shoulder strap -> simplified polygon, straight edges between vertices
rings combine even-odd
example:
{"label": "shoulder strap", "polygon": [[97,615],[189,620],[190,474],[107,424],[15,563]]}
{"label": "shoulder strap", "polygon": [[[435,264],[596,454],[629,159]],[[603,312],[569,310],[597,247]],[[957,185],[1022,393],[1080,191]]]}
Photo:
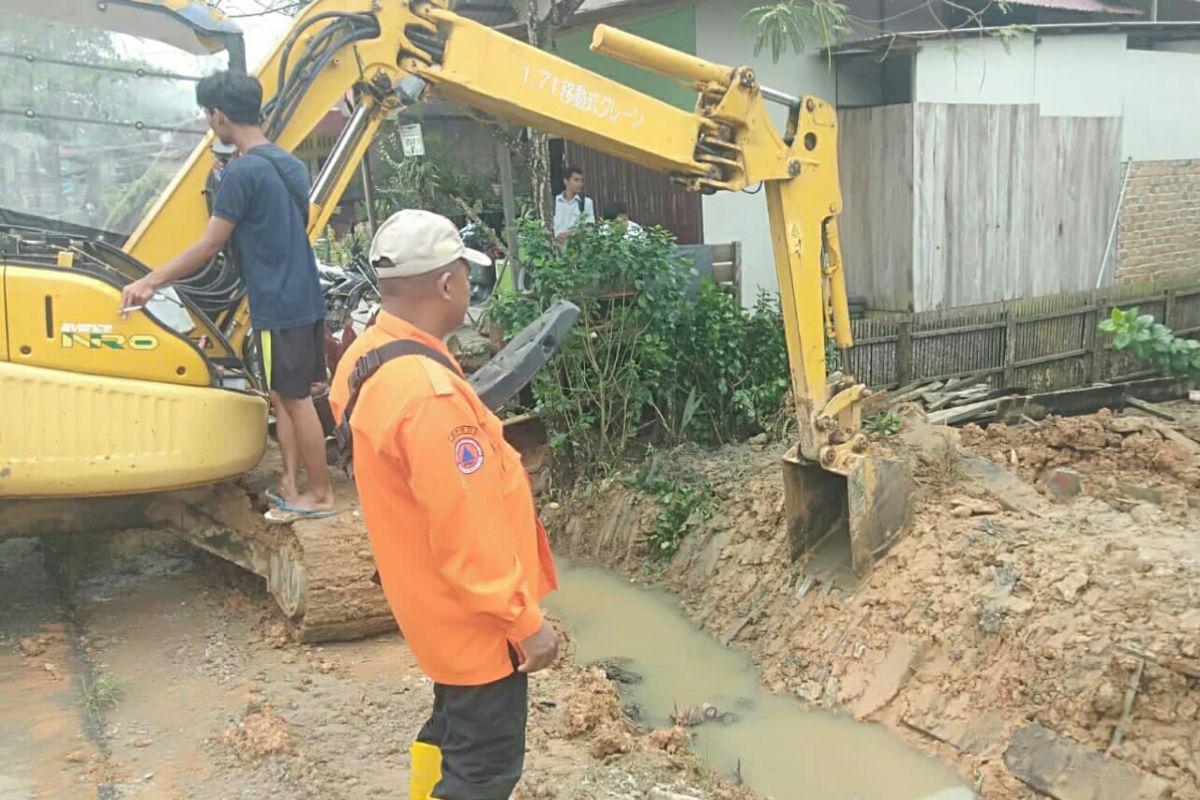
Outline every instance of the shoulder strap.
{"label": "shoulder strap", "polygon": [[285,177],[276,160],[255,148],[248,151],[245,155],[254,155],[270,164],[281,181],[297,209],[306,228],[309,221],[309,207],[308,198],[301,195]]}
{"label": "shoulder strap", "polygon": [[424,356],[436,362],[455,374],[461,374],[454,364],[442,353],[426,345],[411,339],[396,339],[369,351],[358,359],[349,380],[349,399],[335,433],[341,451],[348,456],[352,446],[352,431],[350,427],[351,416],[356,406],[360,391],[364,383],[385,364],[399,357],[415,355]]}

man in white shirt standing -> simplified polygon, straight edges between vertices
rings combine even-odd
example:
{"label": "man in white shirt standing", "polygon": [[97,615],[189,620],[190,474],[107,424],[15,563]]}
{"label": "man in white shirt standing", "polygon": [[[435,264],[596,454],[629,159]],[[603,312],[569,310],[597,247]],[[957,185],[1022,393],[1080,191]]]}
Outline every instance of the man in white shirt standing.
{"label": "man in white shirt standing", "polygon": [[596,220],[593,201],[583,195],[584,181],[584,174],[582,169],[576,166],[568,166],[564,173],[564,191],[555,199],[554,234],[558,241],[564,241],[582,217],[590,224],[595,224]]}

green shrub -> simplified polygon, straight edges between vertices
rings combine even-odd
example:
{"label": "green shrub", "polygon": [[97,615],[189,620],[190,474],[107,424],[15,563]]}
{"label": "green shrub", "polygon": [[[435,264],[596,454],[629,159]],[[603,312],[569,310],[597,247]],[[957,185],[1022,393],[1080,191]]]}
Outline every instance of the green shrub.
{"label": "green shrub", "polygon": [[704,281],[693,299],[686,297],[687,269],[674,258],[674,238],[663,229],[646,229],[645,236],[627,238],[619,231],[602,226],[581,228],[560,246],[540,223],[525,220],[521,227],[522,264],[530,271],[534,288],[531,295],[494,297],[490,314],[494,323],[511,336],[555,301],[567,298],[581,307],[581,316],[552,365],[534,380],[535,406],[550,431],[552,450],[574,478],[608,473],[618,465],[635,437],[652,435],[675,442],[687,439],[712,444],[734,441],[764,429],[777,413],[789,388],[786,348],[778,302],[764,293],[749,313],[711,281]]}
{"label": "green shrub", "polygon": [[663,566],[676,554],[691,525],[696,521],[710,517],[716,505],[716,498],[710,487],[702,482],[686,482],[673,479],[664,474],[652,448],[647,454],[640,469],[627,482],[640,491],[654,498],[660,509],[653,526],[647,534],[647,543],[649,550],[649,566],[656,568]]}
{"label": "green shrub", "polygon": [[1124,312],[1114,307],[1110,317],[1099,324],[1099,330],[1114,334],[1113,349],[1117,351],[1129,350],[1139,362],[1150,365],[1166,373],[1195,382],[1200,381],[1200,342],[1176,336],[1167,326],[1156,322],[1152,315],[1139,315],[1137,307]]}
{"label": "green shrub", "polygon": [[862,426],[867,432],[883,436],[894,436],[902,430],[902,420],[896,413],[889,411],[883,411],[865,419]]}

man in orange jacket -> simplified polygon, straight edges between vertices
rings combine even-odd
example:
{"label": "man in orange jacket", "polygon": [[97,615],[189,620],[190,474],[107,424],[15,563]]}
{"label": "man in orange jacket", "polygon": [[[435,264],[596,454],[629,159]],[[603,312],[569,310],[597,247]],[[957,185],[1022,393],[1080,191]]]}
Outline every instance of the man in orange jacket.
{"label": "man in orange jacket", "polygon": [[[352,344],[340,361],[331,389],[331,406],[338,421],[350,405],[355,479],[382,586],[394,615],[420,667],[435,683],[433,712],[412,747],[411,800],[506,800],[520,778],[524,760],[528,674],[549,666],[557,656],[558,636],[539,608],[539,600],[557,586],[546,534],[537,517],[530,485],[518,453],[504,440],[502,424],[484,405],[463,376],[441,340],[462,325],[470,295],[468,263],[491,264],[485,255],[465,247],[454,225],[444,217],[420,210],[404,210],[387,219],[375,236],[369,257],[378,274],[383,307],[377,322]],[[419,352],[387,360],[351,394],[355,365],[369,352],[398,339],[416,343]]]}

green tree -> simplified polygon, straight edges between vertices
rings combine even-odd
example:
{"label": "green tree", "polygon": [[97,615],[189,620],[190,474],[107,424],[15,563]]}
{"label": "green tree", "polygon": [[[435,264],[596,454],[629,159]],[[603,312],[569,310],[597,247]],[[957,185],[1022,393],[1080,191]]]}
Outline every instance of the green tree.
{"label": "green tree", "polygon": [[[811,43],[827,48],[835,45],[847,34],[856,28],[870,35],[887,33],[886,20],[853,17],[845,4],[837,0],[778,0],[752,8],[744,18],[757,32],[755,55],[768,48],[775,62],[790,50],[801,54]],[[928,0],[926,6],[936,22],[944,30],[977,30],[982,34],[998,38],[1007,46],[1014,37],[1029,34],[1033,29],[1026,25],[1014,24],[996,24],[1012,13],[1012,4],[1007,0],[985,0],[973,3],[954,0]]]}

